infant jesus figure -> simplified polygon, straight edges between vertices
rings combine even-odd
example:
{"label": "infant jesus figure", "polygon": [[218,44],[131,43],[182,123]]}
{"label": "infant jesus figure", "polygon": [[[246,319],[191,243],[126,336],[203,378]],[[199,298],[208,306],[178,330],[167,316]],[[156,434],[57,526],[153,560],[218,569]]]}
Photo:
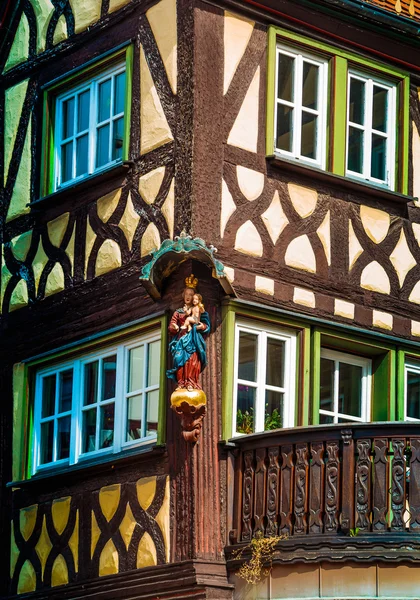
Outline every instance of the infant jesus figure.
{"label": "infant jesus figure", "polygon": [[193,304],[192,308],[185,310],[189,316],[185,319],[185,324],[179,329],[183,330],[188,329],[188,331],[191,331],[192,326],[200,323],[200,319],[201,315],[205,310],[204,306],[202,302],[202,296],[196,292],[193,297],[192,304]]}

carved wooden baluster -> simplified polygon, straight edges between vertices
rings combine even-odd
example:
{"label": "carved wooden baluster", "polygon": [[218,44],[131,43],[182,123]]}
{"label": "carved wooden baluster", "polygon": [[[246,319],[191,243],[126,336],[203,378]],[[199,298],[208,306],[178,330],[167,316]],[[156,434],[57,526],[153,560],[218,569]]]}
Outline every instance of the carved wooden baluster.
{"label": "carved wooden baluster", "polygon": [[354,445],[354,441],[352,438],[352,430],[348,429],[349,430],[342,430],[341,433],[343,441],[343,452],[342,467],[343,471],[342,492],[342,507],[341,528],[343,532],[348,532],[352,529],[354,529],[354,520],[355,508],[354,504],[355,486],[355,466]]}
{"label": "carved wooden baluster", "polygon": [[243,487],[242,518],[242,528],[241,541],[250,541],[252,537],[252,517],[253,495],[254,472],[253,461],[253,451],[246,451],[244,454],[244,464]]}
{"label": "carved wooden baluster", "polygon": [[258,448],[256,451],[256,466],[254,480],[254,529],[253,531],[254,535],[259,534],[264,535],[265,498],[266,490],[266,467],[265,462],[266,452],[266,448]]}
{"label": "carved wooden baluster", "polygon": [[404,530],[405,526],[403,519],[403,514],[405,510],[405,481],[406,475],[404,454],[405,448],[405,439],[395,438],[391,439],[394,455],[392,461],[391,505],[393,516],[391,523],[391,530],[398,531]]}
{"label": "carved wooden baluster", "polygon": [[408,490],[408,494],[410,517],[410,531],[420,533],[420,438],[410,438],[411,455],[410,464],[410,472]]}
{"label": "carved wooden baluster", "polygon": [[295,484],[295,492],[294,507],[295,519],[294,534],[299,535],[307,533],[307,514],[308,492],[308,445],[305,443],[297,443],[296,446]]}
{"label": "carved wooden baluster", "polygon": [[323,522],[322,518],[324,509],[324,476],[325,464],[323,459],[324,453],[324,446],[323,442],[313,442],[311,445],[311,451],[312,459],[310,467],[310,488],[309,507],[310,511],[309,522],[309,532],[315,534],[323,532]]}
{"label": "carved wooden baluster", "polygon": [[279,533],[292,535],[292,524],[291,517],[292,513],[293,491],[293,473],[294,469],[293,458],[293,449],[292,445],[285,445],[281,447],[282,462],[281,469],[280,498],[280,505],[279,509],[280,515],[280,520]]}
{"label": "carved wooden baluster", "polygon": [[371,461],[370,456],[371,444],[371,440],[367,439],[362,439],[357,441],[357,448],[358,456],[356,466],[356,528],[362,531],[369,531],[371,528],[370,516],[371,508]]}
{"label": "carved wooden baluster", "polygon": [[327,442],[326,481],[325,504],[324,527],[325,532],[328,533],[336,532],[338,528],[338,512],[340,493],[339,489],[340,475],[339,450],[339,445],[338,441]]}
{"label": "carved wooden baluster", "polygon": [[374,439],[373,447],[375,456],[374,461],[373,494],[373,518],[372,527],[373,531],[387,531],[387,507],[389,492],[389,466],[387,453],[388,447],[388,439]]}
{"label": "carved wooden baluster", "polygon": [[274,536],[278,534],[277,513],[278,494],[279,474],[279,464],[278,460],[279,456],[279,451],[278,447],[270,447],[268,450],[269,465],[267,471],[267,519],[266,536]]}

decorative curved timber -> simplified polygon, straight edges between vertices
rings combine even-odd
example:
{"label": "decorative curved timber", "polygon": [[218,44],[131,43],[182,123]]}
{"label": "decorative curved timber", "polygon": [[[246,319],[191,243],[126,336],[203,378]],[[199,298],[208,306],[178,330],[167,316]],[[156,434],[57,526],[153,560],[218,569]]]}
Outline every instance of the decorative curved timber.
{"label": "decorative curved timber", "polygon": [[217,250],[213,245],[207,246],[203,239],[199,238],[193,238],[184,231],[179,236],[176,236],[174,240],[167,239],[161,244],[160,248],[152,253],[152,259],[142,269],[140,279],[151,297],[156,300],[160,299],[163,280],[172,274],[180,264],[191,258],[198,260],[212,269],[212,274],[214,278],[218,279],[227,295],[236,295],[226,275],[223,264],[219,261],[215,259],[214,255]]}

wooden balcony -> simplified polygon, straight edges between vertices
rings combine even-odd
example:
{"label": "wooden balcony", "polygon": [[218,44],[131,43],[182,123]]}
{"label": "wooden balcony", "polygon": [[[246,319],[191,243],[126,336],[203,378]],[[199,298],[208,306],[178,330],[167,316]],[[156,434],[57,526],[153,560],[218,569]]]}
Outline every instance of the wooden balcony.
{"label": "wooden balcony", "polygon": [[238,568],[231,552],[257,536],[286,536],[277,545],[275,559],[281,561],[310,560],[367,560],[420,561],[420,428],[418,423],[398,423],[350,424],[304,427],[275,431],[236,438],[229,449],[233,456],[231,460],[231,503],[229,545],[226,550],[229,568]]}

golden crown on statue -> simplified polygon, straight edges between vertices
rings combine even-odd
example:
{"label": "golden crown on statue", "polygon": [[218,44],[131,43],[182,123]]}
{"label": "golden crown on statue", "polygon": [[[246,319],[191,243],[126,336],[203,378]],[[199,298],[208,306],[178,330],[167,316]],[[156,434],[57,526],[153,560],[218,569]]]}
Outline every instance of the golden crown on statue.
{"label": "golden crown on statue", "polygon": [[190,276],[185,278],[185,285],[188,289],[189,288],[195,289],[198,283],[198,279],[192,274]]}

